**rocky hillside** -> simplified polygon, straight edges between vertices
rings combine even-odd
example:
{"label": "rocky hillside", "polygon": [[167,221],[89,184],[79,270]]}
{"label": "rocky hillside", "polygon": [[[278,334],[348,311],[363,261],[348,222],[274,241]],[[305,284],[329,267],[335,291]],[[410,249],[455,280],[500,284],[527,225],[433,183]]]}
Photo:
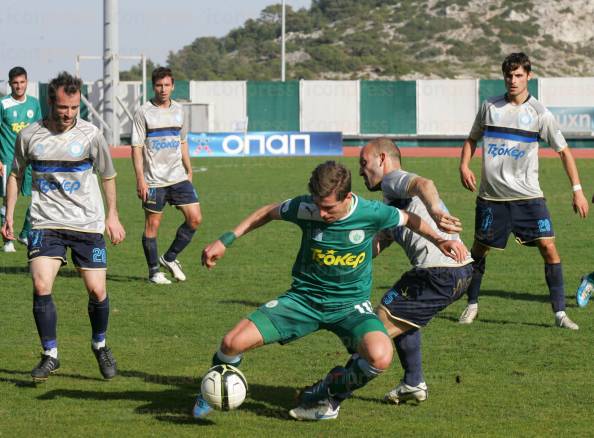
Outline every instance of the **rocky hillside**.
{"label": "rocky hillside", "polygon": [[[293,10],[287,6],[287,79],[405,79],[428,78],[500,78],[500,63],[507,53],[523,50],[531,56],[536,76],[594,76],[594,0],[409,0],[313,0],[310,9]],[[232,79],[272,80],[280,77],[280,4],[265,7],[258,19],[250,20],[221,38],[197,38],[194,42],[169,56],[168,63],[180,78],[199,80]],[[135,68],[122,74],[125,79],[138,77],[139,70]]]}

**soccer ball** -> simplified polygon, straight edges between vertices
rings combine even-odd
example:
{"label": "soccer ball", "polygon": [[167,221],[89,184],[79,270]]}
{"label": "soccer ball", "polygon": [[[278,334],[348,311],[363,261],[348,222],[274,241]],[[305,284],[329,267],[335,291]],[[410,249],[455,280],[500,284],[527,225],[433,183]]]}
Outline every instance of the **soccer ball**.
{"label": "soccer ball", "polygon": [[243,373],[238,369],[230,365],[217,365],[209,369],[204,376],[201,383],[201,393],[203,397],[212,407],[226,411],[238,408],[242,404],[246,397],[248,385]]}

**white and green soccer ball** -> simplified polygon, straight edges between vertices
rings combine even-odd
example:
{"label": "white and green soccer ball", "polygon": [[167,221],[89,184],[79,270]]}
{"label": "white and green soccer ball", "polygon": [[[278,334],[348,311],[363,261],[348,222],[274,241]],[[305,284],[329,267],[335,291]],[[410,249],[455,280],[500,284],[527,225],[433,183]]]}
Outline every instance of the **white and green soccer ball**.
{"label": "white and green soccer ball", "polygon": [[248,387],[246,379],[242,372],[238,369],[230,365],[216,365],[207,371],[202,380],[201,385],[201,393],[203,397],[212,407],[225,411],[236,409],[243,403],[246,397]]}

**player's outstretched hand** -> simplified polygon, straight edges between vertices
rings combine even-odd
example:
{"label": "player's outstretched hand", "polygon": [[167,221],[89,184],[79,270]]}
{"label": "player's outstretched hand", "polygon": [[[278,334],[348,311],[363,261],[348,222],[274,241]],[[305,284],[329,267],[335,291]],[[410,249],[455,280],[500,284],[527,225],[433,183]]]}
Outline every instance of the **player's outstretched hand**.
{"label": "player's outstretched hand", "polygon": [[225,255],[226,248],[220,240],[217,240],[209,245],[203,250],[202,255],[202,265],[210,270],[215,266],[217,261]]}
{"label": "player's outstretched hand", "polygon": [[468,256],[468,250],[462,242],[458,240],[440,240],[437,245],[441,252],[445,255],[451,258],[459,263],[463,262]]}
{"label": "player's outstretched hand", "polygon": [[120,222],[118,218],[106,218],[106,228],[107,234],[112,244],[116,245],[120,243],[124,240],[126,235],[125,230],[123,226]]}
{"label": "player's outstretched hand", "polygon": [[574,211],[582,218],[586,217],[588,213],[589,207],[588,201],[583,193],[584,192],[580,190],[574,193],[573,198],[573,203],[572,201]]}
{"label": "player's outstretched hand", "polygon": [[460,177],[462,185],[467,189],[473,192],[476,191],[476,178],[474,174],[470,168],[466,167],[460,167]]}
{"label": "player's outstretched hand", "polygon": [[449,213],[440,210],[436,212],[432,212],[431,215],[436,224],[440,230],[449,234],[459,234],[462,230],[462,224],[460,219],[449,214]]}

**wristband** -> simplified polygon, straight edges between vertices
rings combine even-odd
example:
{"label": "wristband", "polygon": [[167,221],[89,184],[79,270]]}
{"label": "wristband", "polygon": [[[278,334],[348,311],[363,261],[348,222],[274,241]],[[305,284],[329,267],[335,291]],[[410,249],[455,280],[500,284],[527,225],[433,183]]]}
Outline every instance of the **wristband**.
{"label": "wristband", "polygon": [[231,246],[233,242],[237,239],[237,237],[234,232],[228,231],[221,235],[218,240],[220,240],[225,247],[227,247]]}
{"label": "wristband", "polygon": [[582,190],[582,188],[581,184],[575,184],[577,185],[573,185],[572,188],[573,192],[576,192]]}

